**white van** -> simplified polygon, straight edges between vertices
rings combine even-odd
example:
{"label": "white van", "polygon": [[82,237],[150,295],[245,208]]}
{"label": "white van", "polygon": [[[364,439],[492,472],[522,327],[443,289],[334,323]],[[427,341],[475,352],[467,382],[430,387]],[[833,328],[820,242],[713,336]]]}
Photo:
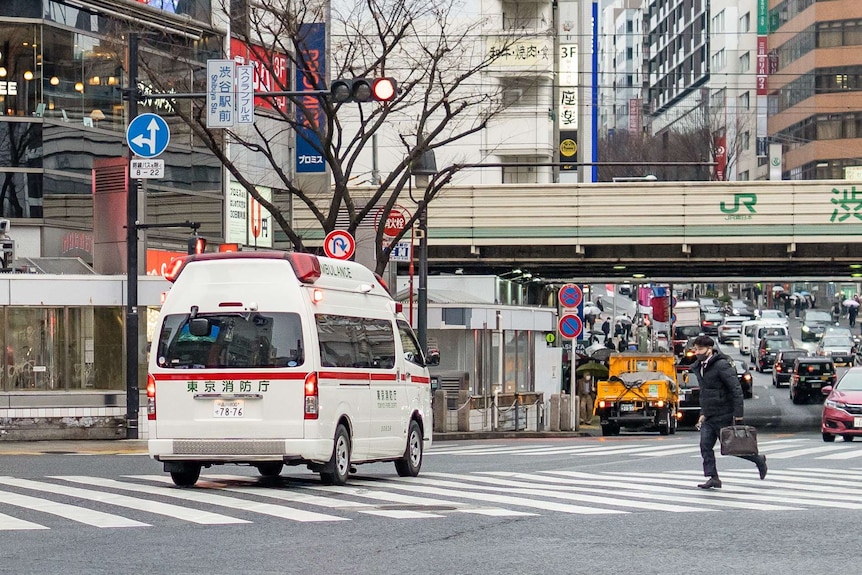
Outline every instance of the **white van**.
{"label": "white van", "polygon": [[151,351],[147,389],[150,457],[162,463],[178,486],[194,485],[203,467],[228,463],[254,465],[263,476],[279,476],[284,465],[306,465],[329,484],[345,484],[354,464],[393,460],[399,476],[417,476],[421,467],[424,449],[431,444],[432,422],[430,379],[422,351],[400,308],[372,272],[359,264],[300,253],[241,252],[201,254],[175,260],[166,278],[174,282],[161,310]]}
{"label": "white van", "polygon": [[742,323],[740,328],[739,347],[740,354],[749,357],[753,362],[752,355],[755,349],[756,350],[763,335],[788,335],[788,330],[786,325],[780,321],[766,320],[750,320]]}

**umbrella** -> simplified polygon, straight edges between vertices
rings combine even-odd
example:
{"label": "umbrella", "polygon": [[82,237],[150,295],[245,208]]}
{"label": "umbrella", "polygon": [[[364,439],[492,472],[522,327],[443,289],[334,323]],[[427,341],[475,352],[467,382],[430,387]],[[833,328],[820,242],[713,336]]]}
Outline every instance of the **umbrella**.
{"label": "umbrella", "polygon": [[783,292],[785,291],[783,287],[781,286],[775,285],[777,286],[773,286],[772,291],[775,292]]}
{"label": "umbrella", "polygon": [[628,317],[624,315],[620,315],[615,318],[615,322],[618,322],[622,324],[632,324],[632,320]]}
{"label": "umbrella", "polygon": [[617,350],[612,350],[608,348],[604,347],[595,351],[591,354],[591,358],[598,361],[607,361],[611,353],[613,353]]}
{"label": "umbrella", "polygon": [[597,316],[601,315],[601,310],[596,306],[592,304],[584,305],[583,312],[584,315],[593,315]]}
{"label": "umbrella", "polygon": [[591,361],[576,368],[576,373],[580,374],[584,374],[588,373],[596,377],[607,377],[609,373],[608,368],[602,364],[595,361]]}
{"label": "umbrella", "polygon": [[844,300],[843,305],[849,307],[859,307],[861,303],[851,298],[848,298]]}

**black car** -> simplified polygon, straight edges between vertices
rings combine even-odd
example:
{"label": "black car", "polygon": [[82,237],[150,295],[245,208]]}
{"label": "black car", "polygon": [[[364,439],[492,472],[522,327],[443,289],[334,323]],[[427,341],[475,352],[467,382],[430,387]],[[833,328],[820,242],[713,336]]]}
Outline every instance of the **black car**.
{"label": "black car", "polygon": [[778,351],[785,349],[790,349],[795,347],[791,338],[787,336],[766,336],[761,339],[758,348],[755,353],[755,367],[758,372],[763,372],[773,367]]}
{"label": "black car", "polygon": [[835,364],[831,357],[811,356],[797,358],[794,362],[790,382],[790,398],[794,404],[800,404],[812,399],[819,402],[825,398],[820,389],[826,386],[834,386],[837,380]]}
{"label": "black car", "polygon": [[735,370],[741,386],[744,398],[749,399],[753,397],[753,379],[746,362],[744,361],[738,361],[728,357],[728,359]]}
{"label": "black car", "polygon": [[802,341],[817,341],[827,328],[834,324],[831,314],[827,311],[814,309],[808,309],[803,312],[802,318],[801,335]]}
{"label": "black car", "polygon": [[707,312],[701,314],[701,332],[707,335],[714,336],[718,336],[719,330],[718,332],[719,325],[721,325],[724,319],[724,315],[719,313],[713,313]]}
{"label": "black car", "polygon": [[780,350],[777,355],[773,367],[772,378],[773,386],[780,387],[784,383],[789,383],[791,378],[794,363],[797,358],[808,356],[808,351],[804,349],[791,348]]}

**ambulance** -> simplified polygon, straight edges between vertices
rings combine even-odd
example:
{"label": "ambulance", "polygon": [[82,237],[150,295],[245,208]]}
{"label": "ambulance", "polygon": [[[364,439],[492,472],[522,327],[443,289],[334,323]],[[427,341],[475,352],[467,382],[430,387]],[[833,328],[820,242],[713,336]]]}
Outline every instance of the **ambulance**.
{"label": "ambulance", "polygon": [[279,476],[285,465],[307,465],[325,484],[344,485],[355,464],[393,460],[399,476],[418,476],[425,450],[431,444],[432,422],[430,379],[424,352],[397,304],[374,273],[359,264],[302,253],[276,252],[201,253],[174,260],[165,276],[173,283],[161,309],[148,363],[147,404],[149,456],[163,464],[176,486],[194,486],[203,468],[223,464],[253,465],[263,477]]}

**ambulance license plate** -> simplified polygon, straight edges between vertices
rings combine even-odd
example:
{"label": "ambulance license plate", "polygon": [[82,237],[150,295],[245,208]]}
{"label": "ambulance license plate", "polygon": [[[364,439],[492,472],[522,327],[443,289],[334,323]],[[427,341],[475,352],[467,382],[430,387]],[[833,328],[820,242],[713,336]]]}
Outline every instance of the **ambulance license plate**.
{"label": "ambulance license plate", "polygon": [[240,418],[244,416],[244,400],[214,400],[214,418]]}

